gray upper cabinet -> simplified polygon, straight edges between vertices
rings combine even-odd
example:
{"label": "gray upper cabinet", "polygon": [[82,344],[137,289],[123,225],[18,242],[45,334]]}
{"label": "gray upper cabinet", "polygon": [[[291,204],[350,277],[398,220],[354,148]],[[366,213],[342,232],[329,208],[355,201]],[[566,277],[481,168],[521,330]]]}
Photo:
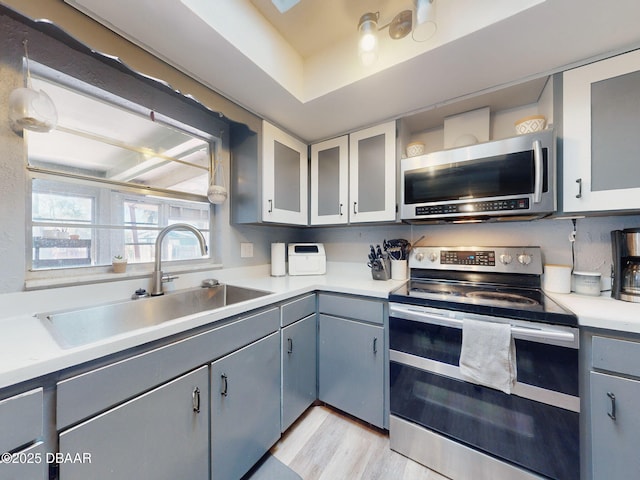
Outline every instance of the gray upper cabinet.
{"label": "gray upper cabinet", "polygon": [[348,182],[349,168],[348,162],[349,158],[348,154],[349,139],[347,135],[311,145],[310,180],[310,223],[314,225],[337,224],[346,224],[349,220],[349,186]]}
{"label": "gray upper cabinet", "polygon": [[[238,480],[270,449],[280,436],[280,333],[274,333],[211,364],[211,460],[212,480]],[[174,478],[205,478],[180,476]]]}
{"label": "gray upper cabinet", "polygon": [[349,214],[351,223],[370,222],[396,221],[396,122],[392,121],[350,134],[349,139]]}
{"label": "gray upper cabinet", "polygon": [[632,52],[564,72],[563,78],[563,208],[565,212],[613,211],[640,208],[640,135],[640,49]]}
{"label": "gray upper cabinet", "polygon": [[155,389],[61,433],[59,439],[59,450],[63,455],[90,454],[90,461],[60,464],[60,480],[84,480],[131,479],[148,480],[185,478],[202,479],[209,477],[209,413],[208,406],[209,390],[208,367],[204,366]]}
{"label": "gray upper cabinet", "polygon": [[269,223],[299,225],[308,225],[308,149],[307,145],[264,120],[260,134],[254,132],[243,126],[234,126],[231,130],[231,165],[232,201],[231,210],[232,220],[236,223]]}
{"label": "gray upper cabinet", "polygon": [[311,146],[311,196],[310,220],[312,225],[337,224],[368,222],[396,221],[396,165],[395,150],[396,122],[388,122],[344,136],[322,142]]}

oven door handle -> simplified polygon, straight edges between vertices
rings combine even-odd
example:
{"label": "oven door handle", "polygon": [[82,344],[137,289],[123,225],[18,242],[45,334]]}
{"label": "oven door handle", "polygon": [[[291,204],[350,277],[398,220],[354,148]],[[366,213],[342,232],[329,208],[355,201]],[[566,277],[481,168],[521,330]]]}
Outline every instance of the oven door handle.
{"label": "oven door handle", "polygon": [[532,145],[534,157],[534,170],[535,174],[534,181],[534,187],[533,202],[537,204],[541,202],[542,198],[543,176],[543,157],[542,148],[540,140],[535,140]]}
{"label": "oven door handle", "polygon": [[[416,308],[409,307],[402,307],[394,305],[390,311],[390,317],[394,317],[429,324],[433,324],[455,328],[462,329],[463,324],[463,320],[420,310]],[[575,345],[577,340],[574,332],[568,331],[552,330],[552,329],[517,326],[512,325],[511,328],[512,335],[516,338],[524,340],[530,340],[543,342],[548,341],[558,342]]]}

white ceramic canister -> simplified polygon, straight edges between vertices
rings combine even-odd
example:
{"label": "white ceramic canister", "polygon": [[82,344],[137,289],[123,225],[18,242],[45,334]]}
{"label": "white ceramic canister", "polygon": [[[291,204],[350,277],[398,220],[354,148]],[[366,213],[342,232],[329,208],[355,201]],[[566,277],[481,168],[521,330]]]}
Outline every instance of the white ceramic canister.
{"label": "white ceramic canister", "polygon": [[601,292],[601,274],[597,272],[576,271],[573,273],[575,293],[594,296],[599,296]]}
{"label": "white ceramic canister", "polygon": [[277,242],[279,243],[271,243],[271,275],[275,277],[284,276],[286,275],[286,262],[285,255],[286,247],[285,243]]}
{"label": "white ceramic canister", "polygon": [[397,260],[391,259],[391,279],[396,280],[406,280],[407,276],[407,260]]}
{"label": "white ceramic canister", "polygon": [[543,290],[555,293],[570,293],[571,289],[571,274],[572,268],[570,265],[552,264],[544,264]]}

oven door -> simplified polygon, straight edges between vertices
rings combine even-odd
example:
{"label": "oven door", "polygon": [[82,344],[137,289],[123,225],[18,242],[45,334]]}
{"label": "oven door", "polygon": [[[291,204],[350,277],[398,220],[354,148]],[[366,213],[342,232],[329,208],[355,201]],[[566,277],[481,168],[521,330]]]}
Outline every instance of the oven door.
{"label": "oven door", "polygon": [[[458,365],[462,341],[461,320],[456,313],[423,307],[394,306],[390,309],[390,414],[394,416],[500,460],[553,479],[579,479],[578,329],[518,322],[511,325],[516,345],[518,381],[511,395],[489,388],[470,383],[461,376]],[[438,465],[427,465],[437,470]]]}
{"label": "oven door", "polygon": [[551,130],[503,140],[443,151],[401,160],[401,192],[402,200],[401,215],[403,220],[423,220],[453,217],[521,215],[528,214],[545,214],[555,211],[555,164],[553,152],[553,135]]}

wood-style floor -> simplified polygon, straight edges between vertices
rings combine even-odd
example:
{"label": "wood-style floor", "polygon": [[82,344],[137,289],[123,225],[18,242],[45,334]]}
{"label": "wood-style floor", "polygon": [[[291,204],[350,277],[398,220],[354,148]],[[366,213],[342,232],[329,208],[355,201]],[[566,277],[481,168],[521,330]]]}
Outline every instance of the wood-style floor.
{"label": "wood-style floor", "polygon": [[446,478],[409,459],[389,449],[389,440],[388,435],[373,429],[351,418],[325,406],[314,406],[307,411],[286,433],[271,450],[271,454],[298,474],[304,480],[446,480]]}

